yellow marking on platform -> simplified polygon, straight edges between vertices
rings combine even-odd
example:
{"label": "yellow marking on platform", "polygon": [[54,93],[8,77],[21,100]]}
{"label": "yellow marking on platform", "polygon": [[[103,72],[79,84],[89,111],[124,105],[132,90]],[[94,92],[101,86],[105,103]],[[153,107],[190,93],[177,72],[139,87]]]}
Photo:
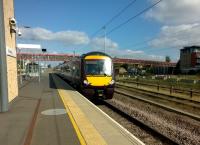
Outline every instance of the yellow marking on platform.
{"label": "yellow marking on platform", "polygon": [[64,100],[63,96],[61,94],[60,90],[58,89],[59,94],[63,102],[66,109],[67,110],[68,110],[67,113],[74,128],[78,138],[81,145],[86,145],[86,143],[77,125],[70,111],[69,112],[69,108],[67,106],[67,104]]}
{"label": "yellow marking on platform", "polygon": [[[68,111],[68,114],[71,121],[76,132],[81,145],[105,145],[107,144],[103,138],[98,132],[92,124],[78,106],[73,100],[72,98],[71,98],[74,92],[69,90],[68,91],[61,89],[57,89],[62,100],[65,106]],[[62,86],[59,80],[61,79],[57,77],[55,78],[53,77],[57,88],[61,87]],[[78,96],[74,96],[72,97],[76,97]]]}

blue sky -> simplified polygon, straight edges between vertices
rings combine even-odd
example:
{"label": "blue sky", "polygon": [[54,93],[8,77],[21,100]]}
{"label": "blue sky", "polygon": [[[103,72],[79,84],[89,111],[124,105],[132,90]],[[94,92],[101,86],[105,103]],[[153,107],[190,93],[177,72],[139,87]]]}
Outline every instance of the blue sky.
{"label": "blue sky", "polygon": [[[80,54],[90,51],[103,50],[104,43],[103,30],[93,37],[90,36],[107,22],[122,9],[132,1],[130,0],[59,0],[55,1],[51,0],[15,0],[15,16],[21,31],[22,31],[22,36],[17,38],[18,43],[35,43],[40,44],[47,49],[49,53],[73,53],[73,50]],[[169,55],[174,62],[179,58],[179,49],[186,45],[199,44],[200,40],[198,37],[200,33],[197,29],[199,25],[198,16],[200,15],[200,11],[198,7],[200,4],[200,0],[177,0],[176,2],[173,0],[164,0],[158,4],[158,5],[112,33],[106,37],[106,52],[113,56],[134,58],[137,59],[164,60],[165,56]],[[110,24],[106,28],[107,32],[118,25],[159,0],[136,0],[136,2]],[[29,26],[32,28],[26,29],[21,27]],[[143,42],[150,39],[152,41]]]}

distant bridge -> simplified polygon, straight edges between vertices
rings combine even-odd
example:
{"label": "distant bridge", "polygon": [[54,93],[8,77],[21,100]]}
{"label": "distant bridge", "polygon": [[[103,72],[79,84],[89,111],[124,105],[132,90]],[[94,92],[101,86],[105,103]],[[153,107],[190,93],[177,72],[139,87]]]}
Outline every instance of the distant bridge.
{"label": "distant bridge", "polygon": [[131,59],[117,58],[113,58],[113,62],[116,64],[127,64],[138,65],[147,66],[162,67],[175,67],[176,65],[176,63],[175,63],[160,61],[144,60],[135,59]]}
{"label": "distant bridge", "polygon": [[71,58],[75,56],[71,54],[59,54],[43,53],[17,53],[17,59],[20,60],[20,59],[34,61],[67,61],[71,59]]}
{"label": "distant bridge", "polygon": [[[34,61],[68,61],[75,55],[69,54],[60,54],[42,53],[18,53],[17,55],[17,59],[20,60],[20,59]],[[176,65],[176,63],[171,63],[160,61],[143,60],[133,59],[115,58],[113,58],[114,65],[115,64],[125,64],[146,66],[157,67],[175,67]],[[74,57],[78,57],[78,55],[77,55]]]}

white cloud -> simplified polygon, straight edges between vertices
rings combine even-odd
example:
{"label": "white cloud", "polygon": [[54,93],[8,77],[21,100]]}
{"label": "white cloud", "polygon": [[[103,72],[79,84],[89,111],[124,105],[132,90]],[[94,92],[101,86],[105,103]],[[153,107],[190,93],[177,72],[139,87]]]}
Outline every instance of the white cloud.
{"label": "white cloud", "polygon": [[[93,39],[92,39],[90,43],[91,46],[96,49],[103,49],[104,47],[104,38],[101,38],[97,37]],[[118,48],[118,44],[110,39],[106,38],[106,49]]]}
{"label": "white cloud", "polygon": [[134,56],[139,54],[143,54],[143,51],[136,51],[128,49],[111,49],[107,50],[108,53],[114,56],[125,56],[134,57]]}
{"label": "white cloud", "polygon": [[24,39],[37,40],[55,41],[59,41],[67,45],[78,45],[87,44],[89,43],[89,39],[87,35],[83,32],[75,31],[65,31],[53,32],[44,28],[39,28],[40,27],[36,28],[31,28],[27,29],[23,28],[20,29],[22,33],[22,36],[20,38]]}
{"label": "white cloud", "polygon": [[60,54],[56,51],[53,51],[50,53],[55,54]]}
{"label": "white cloud", "polygon": [[155,55],[151,54],[153,55],[147,55],[147,57],[149,60],[153,60],[164,61],[165,57],[163,56]]}
{"label": "white cloud", "polygon": [[[58,41],[68,45],[82,45],[89,44],[89,48],[87,49],[98,50],[102,51],[104,47],[104,38],[100,38],[98,37],[91,39],[83,32],[75,31],[67,31],[53,32],[44,28],[34,28],[26,29],[21,28],[22,36],[19,38],[23,39],[36,40],[54,41]],[[141,59],[150,60],[164,60],[164,57],[160,56],[152,55],[145,54],[144,52],[139,50],[135,51],[130,49],[119,49],[119,47],[118,43],[117,43],[112,40],[108,38],[106,38],[106,52],[112,56],[115,56],[125,58]],[[57,54],[57,51],[52,51],[53,54]]]}
{"label": "white cloud", "polygon": [[[88,44],[92,47],[96,49],[100,49],[104,48],[104,38],[99,38],[97,37],[90,40],[90,39],[86,33],[77,31],[65,31],[53,32],[44,28],[39,28],[31,28],[30,29],[20,28],[20,30],[22,33],[21,37],[18,38],[25,39],[33,40],[58,41],[68,45],[83,45]],[[118,44],[110,39],[108,38],[106,38],[106,48],[108,49],[113,48],[117,48],[118,46]]]}
{"label": "white cloud", "polygon": [[146,54],[142,51],[136,51],[128,49],[110,49],[106,52],[109,54],[114,57],[125,58],[137,59],[144,60],[153,60],[160,61],[164,61],[165,57],[163,56],[148,54]]}
{"label": "white cloud", "polygon": [[124,51],[129,54],[140,54],[144,52],[139,50],[136,51],[128,49]]}
{"label": "white cloud", "polygon": [[151,41],[149,44],[151,47],[162,48],[167,48],[174,47],[181,48],[186,45],[196,45],[200,44],[200,24],[196,23],[194,24],[185,24],[173,26],[163,26],[161,29],[161,33],[160,31],[159,37]]}
{"label": "white cloud", "polygon": [[[199,22],[200,10],[199,5],[200,7],[200,0],[164,0],[161,2],[155,7],[146,13],[146,17],[151,18],[163,23],[168,24],[175,24],[177,25],[182,24],[195,23]],[[149,0],[153,3],[155,3],[156,0]]]}

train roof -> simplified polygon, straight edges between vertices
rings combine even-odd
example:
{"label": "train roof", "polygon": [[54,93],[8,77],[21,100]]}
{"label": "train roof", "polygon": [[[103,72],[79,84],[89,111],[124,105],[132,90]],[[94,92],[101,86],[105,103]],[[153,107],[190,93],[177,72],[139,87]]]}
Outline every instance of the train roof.
{"label": "train roof", "polygon": [[85,58],[87,56],[92,55],[103,56],[101,55],[106,56],[107,56],[111,58],[111,56],[107,54],[102,52],[94,51],[95,52],[91,52],[81,55],[81,58]]}

